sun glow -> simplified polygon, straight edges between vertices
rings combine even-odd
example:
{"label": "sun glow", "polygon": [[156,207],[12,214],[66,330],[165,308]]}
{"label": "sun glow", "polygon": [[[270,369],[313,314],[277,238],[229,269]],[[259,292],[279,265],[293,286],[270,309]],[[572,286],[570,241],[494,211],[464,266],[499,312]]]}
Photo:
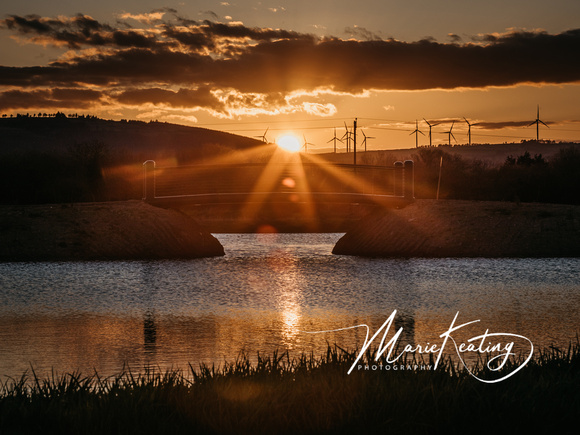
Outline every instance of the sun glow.
{"label": "sun glow", "polygon": [[292,134],[286,134],[277,138],[276,142],[279,147],[289,152],[294,153],[300,151],[301,147],[300,141],[297,137]]}

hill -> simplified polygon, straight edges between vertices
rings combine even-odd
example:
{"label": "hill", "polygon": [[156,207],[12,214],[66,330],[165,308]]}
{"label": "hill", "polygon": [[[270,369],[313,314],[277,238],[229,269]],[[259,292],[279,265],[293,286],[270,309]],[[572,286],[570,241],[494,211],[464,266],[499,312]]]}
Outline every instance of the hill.
{"label": "hill", "polygon": [[116,121],[100,119],[93,116],[68,117],[62,114],[50,117],[39,117],[21,116],[0,119],[0,135],[1,139],[0,154],[8,154],[16,152],[66,152],[76,145],[88,142],[99,142],[105,145],[109,152],[115,152],[117,159],[122,154],[139,160],[171,158],[186,162],[192,160],[233,150],[240,150],[259,146],[261,142],[250,138],[208,129],[167,123],[126,120]]}
{"label": "hill", "polygon": [[68,117],[62,113],[49,116],[0,118],[0,187],[3,193],[0,203],[13,204],[83,202],[140,199],[142,195],[142,181],[143,161],[154,160],[161,166],[183,165],[209,161],[226,155],[228,160],[258,158],[269,149],[261,142],[250,138],[208,129],[156,122],[102,120],[92,116]]}

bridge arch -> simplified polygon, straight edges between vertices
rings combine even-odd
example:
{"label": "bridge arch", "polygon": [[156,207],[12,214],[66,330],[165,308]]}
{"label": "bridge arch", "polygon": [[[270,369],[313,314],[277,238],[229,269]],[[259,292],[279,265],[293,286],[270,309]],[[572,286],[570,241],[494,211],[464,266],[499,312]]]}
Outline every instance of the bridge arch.
{"label": "bridge arch", "polygon": [[213,232],[253,232],[265,226],[284,231],[318,231],[325,232],[346,231],[348,224],[360,219],[374,207],[401,207],[414,200],[414,166],[412,161],[396,162],[391,166],[381,166],[304,162],[223,164],[158,167],[153,160],[144,161],[143,200],[153,205],[168,208],[177,208],[191,215]]}

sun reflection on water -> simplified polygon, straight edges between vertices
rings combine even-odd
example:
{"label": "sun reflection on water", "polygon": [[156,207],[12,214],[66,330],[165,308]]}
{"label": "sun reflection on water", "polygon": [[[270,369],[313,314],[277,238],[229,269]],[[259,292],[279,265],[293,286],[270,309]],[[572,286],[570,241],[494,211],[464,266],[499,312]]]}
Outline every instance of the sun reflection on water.
{"label": "sun reflection on water", "polygon": [[304,287],[304,277],[300,274],[300,270],[297,264],[298,259],[291,255],[282,255],[278,255],[266,257],[266,265],[270,270],[271,274],[276,277],[275,286],[272,290],[272,295],[275,299],[276,310],[279,314],[281,340],[280,345],[291,349],[296,345],[296,338],[300,331],[300,325],[302,317],[300,300],[302,291]]}
{"label": "sun reflection on water", "polygon": [[[0,376],[19,376],[32,365],[38,374],[79,369],[84,373],[115,374],[127,363],[135,371],[147,365],[163,368],[196,366],[201,362],[219,365],[226,361],[234,361],[242,350],[254,361],[258,352],[263,356],[291,349],[293,355],[324,352],[328,342],[351,350],[364,344],[365,332],[362,328],[334,332],[340,328],[366,323],[375,332],[395,308],[397,312],[393,329],[404,328],[400,343],[418,345],[441,343],[440,334],[448,329],[455,313],[460,312],[458,322],[481,321],[455,332],[454,337],[462,342],[484,331],[518,333],[530,338],[538,349],[551,345],[566,347],[578,331],[577,312],[580,305],[580,288],[577,277],[579,259],[448,259],[426,260],[365,259],[330,255],[330,250],[340,235],[270,233],[217,235],[227,248],[225,257],[185,261],[0,264],[0,342],[2,346]],[[307,334],[315,331],[334,331],[321,334]]]}

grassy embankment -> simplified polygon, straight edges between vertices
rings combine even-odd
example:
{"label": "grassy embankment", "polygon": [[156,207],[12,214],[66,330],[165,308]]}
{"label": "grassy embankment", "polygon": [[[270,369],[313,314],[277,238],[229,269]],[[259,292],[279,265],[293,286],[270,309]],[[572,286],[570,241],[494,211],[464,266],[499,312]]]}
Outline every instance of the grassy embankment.
{"label": "grassy embankment", "polygon": [[[322,357],[304,356],[292,359],[286,354],[260,357],[255,365],[244,356],[219,368],[203,366],[186,374],[179,371],[158,372],[151,371],[136,375],[128,371],[111,378],[70,374],[43,380],[35,377],[34,372],[17,380],[6,381],[0,388],[0,433],[59,433],[164,433],[253,433],[485,433],[510,431],[516,433],[573,433],[580,407],[580,344],[576,343],[566,351],[552,349],[540,353],[521,370],[502,382],[485,385],[448,360],[434,371],[422,370],[375,371],[356,370],[346,375],[356,356],[332,347]],[[520,363],[513,359],[503,369],[506,374]],[[485,376],[482,364],[471,369],[477,376]]]}

